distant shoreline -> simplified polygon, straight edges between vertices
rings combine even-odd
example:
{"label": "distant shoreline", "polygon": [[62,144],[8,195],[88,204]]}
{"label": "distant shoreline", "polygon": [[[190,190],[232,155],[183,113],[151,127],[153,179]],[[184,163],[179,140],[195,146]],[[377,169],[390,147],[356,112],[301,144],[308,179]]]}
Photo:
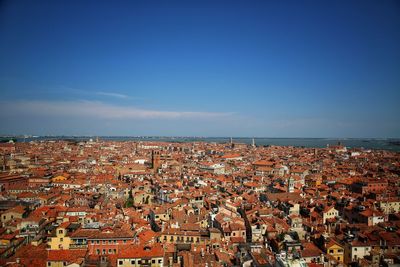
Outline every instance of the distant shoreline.
{"label": "distant shoreline", "polygon": [[[254,140],[257,146],[268,146],[272,145],[283,146],[306,147],[311,148],[323,148],[329,145],[337,145],[339,142],[343,145],[350,148],[359,148],[379,150],[386,150],[400,152],[400,138],[292,138],[286,137],[282,138],[276,137],[255,137]],[[2,136],[0,138],[3,142],[10,138],[17,142],[23,142],[51,140],[87,141],[91,139],[96,140],[96,139],[108,141],[143,141],[164,142],[181,143],[198,142],[221,143],[230,143],[231,137],[192,137],[178,136],[174,137],[164,136],[24,136]],[[233,143],[234,142],[251,144],[253,139],[252,137],[232,137]]]}
{"label": "distant shoreline", "polygon": [[267,137],[261,137],[241,136],[237,137],[233,136],[173,136],[151,135],[139,135],[135,136],[125,135],[39,135],[0,135],[0,139],[5,138],[24,138],[24,136],[27,138],[56,138],[60,139],[65,138],[108,138],[106,139],[113,138],[131,138],[154,139],[167,139],[165,138],[176,139],[188,138],[195,139],[248,139],[309,139],[314,139],[337,140],[396,140],[400,141],[400,137],[338,137]]}

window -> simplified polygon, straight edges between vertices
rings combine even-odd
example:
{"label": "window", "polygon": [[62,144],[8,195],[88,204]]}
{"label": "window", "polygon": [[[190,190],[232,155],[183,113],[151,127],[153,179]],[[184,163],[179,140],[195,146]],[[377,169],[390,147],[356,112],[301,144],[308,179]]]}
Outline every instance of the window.
{"label": "window", "polygon": [[63,234],[63,230],[59,230],[59,234]]}
{"label": "window", "polygon": [[63,266],[67,266],[67,262],[63,262]]}
{"label": "window", "polygon": [[331,249],[330,251],[329,249],[329,253],[333,253],[335,252]]}
{"label": "window", "polygon": [[123,265],[123,261],[121,260],[119,260],[118,264],[121,265]]}
{"label": "window", "polygon": [[100,254],[100,249],[96,249],[96,254]]}
{"label": "window", "polygon": [[102,251],[102,254],[106,254],[106,250],[104,248]]}
{"label": "window", "polygon": [[340,261],[340,257],[337,257],[337,260]]}
{"label": "window", "polygon": [[152,264],[156,264],[154,263],[156,262],[153,258],[152,263]]}
{"label": "window", "polygon": [[159,258],[158,263],[162,263],[162,259],[160,259]]}
{"label": "window", "polygon": [[51,266],[51,262],[47,262],[47,266]]}
{"label": "window", "polygon": [[98,244],[100,244],[100,241],[98,240],[95,242]]}
{"label": "window", "polygon": [[111,254],[112,254],[112,249],[109,249],[108,253]]}
{"label": "window", "polygon": [[131,264],[135,264],[135,260],[131,260]]}
{"label": "window", "polygon": [[63,238],[60,238],[60,242],[63,242]]}
{"label": "window", "polygon": [[143,262],[140,260],[138,260],[138,264],[141,264]]}

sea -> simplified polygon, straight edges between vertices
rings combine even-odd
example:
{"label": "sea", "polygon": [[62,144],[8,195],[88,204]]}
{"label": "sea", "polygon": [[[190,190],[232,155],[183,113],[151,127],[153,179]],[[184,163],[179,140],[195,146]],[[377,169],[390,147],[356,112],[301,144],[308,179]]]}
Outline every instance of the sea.
{"label": "sea", "polygon": [[[349,148],[358,148],[378,150],[386,150],[400,152],[400,139],[394,139],[390,138],[386,139],[376,139],[372,138],[368,139],[348,138],[260,138],[254,138],[255,144],[258,146],[268,146],[272,145],[281,146],[307,147],[312,148],[320,148],[327,147],[327,145],[334,145],[341,144]],[[25,142],[45,140],[59,140],[82,141],[87,141],[91,139],[95,140],[97,137],[101,140],[122,141],[153,141],[172,142],[183,143],[192,142],[227,143],[231,141],[231,137],[174,137],[152,136],[69,136],[32,136],[22,137],[13,137],[18,142]],[[242,143],[251,144],[253,137],[232,137],[232,141],[235,143]]]}

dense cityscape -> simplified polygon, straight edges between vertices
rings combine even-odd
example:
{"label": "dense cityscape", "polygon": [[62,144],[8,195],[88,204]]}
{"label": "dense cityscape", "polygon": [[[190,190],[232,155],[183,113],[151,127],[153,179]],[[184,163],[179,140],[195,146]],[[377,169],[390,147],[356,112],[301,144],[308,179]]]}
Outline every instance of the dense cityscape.
{"label": "dense cityscape", "polygon": [[0,267],[348,267],[400,267],[400,0],[357,0],[335,1],[292,0],[0,0]]}
{"label": "dense cityscape", "polygon": [[345,147],[341,143],[323,148],[307,148],[284,146],[260,146],[235,142],[217,143],[198,142],[181,143],[131,141],[106,141],[96,138],[85,141],[57,140],[1,143],[0,203],[1,215],[0,242],[1,266],[258,266],[393,266],[400,263],[400,154],[396,152]]}

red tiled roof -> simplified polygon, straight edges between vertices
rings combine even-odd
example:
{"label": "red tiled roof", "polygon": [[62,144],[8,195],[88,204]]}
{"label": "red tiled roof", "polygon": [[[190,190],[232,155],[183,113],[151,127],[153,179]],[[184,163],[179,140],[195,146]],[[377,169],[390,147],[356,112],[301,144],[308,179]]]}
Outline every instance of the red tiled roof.
{"label": "red tiled roof", "polygon": [[66,261],[70,263],[74,262],[80,259],[80,258],[84,258],[87,252],[87,250],[75,249],[73,250],[49,250],[48,252],[47,261]]}
{"label": "red tiled roof", "polygon": [[163,248],[161,244],[154,244],[156,245],[148,246],[129,246],[125,248],[120,250],[121,251],[118,255],[118,259],[126,258],[124,259],[143,258],[162,257],[164,254]]}

